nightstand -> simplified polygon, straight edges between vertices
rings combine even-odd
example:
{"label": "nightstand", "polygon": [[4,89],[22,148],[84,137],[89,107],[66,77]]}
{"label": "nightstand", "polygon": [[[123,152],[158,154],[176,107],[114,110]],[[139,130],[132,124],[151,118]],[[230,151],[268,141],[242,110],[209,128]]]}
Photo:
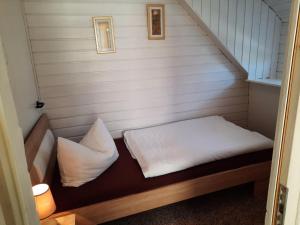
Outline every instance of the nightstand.
{"label": "nightstand", "polygon": [[41,225],[96,225],[96,224],[81,216],[73,214],[67,214],[62,216],[56,217],[54,217],[47,219],[41,221]]}

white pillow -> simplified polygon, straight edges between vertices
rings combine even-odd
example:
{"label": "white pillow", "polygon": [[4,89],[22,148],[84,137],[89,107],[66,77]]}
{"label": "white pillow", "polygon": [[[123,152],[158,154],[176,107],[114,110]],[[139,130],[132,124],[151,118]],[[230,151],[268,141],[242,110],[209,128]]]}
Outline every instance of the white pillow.
{"label": "white pillow", "polygon": [[92,126],[88,132],[79,143],[87,147],[96,151],[105,152],[117,151],[114,141],[106,127],[103,122],[99,117],[94,124]]}
{"label": "white pillow", "polygon": [[91,129],[83,139],[83,141],[79,144],[63,138],[58,137],[58,152],[57,154],[61,178],[62,186],[70,186],[77,187],[96,178],[112,165],[117,159],[119,155],[113,140],[106,128],[101,120],[97,120]]}

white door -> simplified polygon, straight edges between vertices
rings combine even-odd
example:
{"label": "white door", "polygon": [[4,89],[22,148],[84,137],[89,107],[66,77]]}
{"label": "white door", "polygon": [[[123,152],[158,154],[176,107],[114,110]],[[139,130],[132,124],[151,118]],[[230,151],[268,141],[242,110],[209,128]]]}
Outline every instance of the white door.
{"label": "white door", "polygon": [[292,9],[290,18],[288,46],[285,67],[285,77],[282,86],[279,111],[275,141],[271,176],[269,190],[265,225],[270,225],[300,225],[300,179],[300,97],[300,31],[299,8],[299,0],[292,1]]}

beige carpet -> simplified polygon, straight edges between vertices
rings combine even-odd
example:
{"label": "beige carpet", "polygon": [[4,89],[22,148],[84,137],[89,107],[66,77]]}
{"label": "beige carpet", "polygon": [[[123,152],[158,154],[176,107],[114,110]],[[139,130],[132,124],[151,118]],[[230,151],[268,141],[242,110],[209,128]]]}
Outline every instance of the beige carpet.
{"label": "beige carpet", "polygon": [[245,185],[242,186],[222,191],[193,199],[167,206],[142,213],[104,224],[107,225],[264,225],[265,207],[266,203],[265,200],[260,200],[254,199],[252,192],[252,185]]}

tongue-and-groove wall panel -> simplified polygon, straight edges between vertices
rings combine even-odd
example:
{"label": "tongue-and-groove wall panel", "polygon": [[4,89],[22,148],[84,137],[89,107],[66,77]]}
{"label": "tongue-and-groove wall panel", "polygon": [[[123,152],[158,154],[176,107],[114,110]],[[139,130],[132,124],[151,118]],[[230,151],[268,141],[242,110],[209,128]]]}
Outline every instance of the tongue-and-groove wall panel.
{"label": "tongue-and-groove wall panel", "polygon": [[248,75],[250,80],[281,79],[281,74],[277,69],[278,57],[280,42],[281,24],[281,20],[271,7],[269,7],[263,0],[192,0],[186,1],[193,10],[202,20],[206,25],[228,50],[249,74]]}
{"label": "tongue-and-groove wall panel", "polygon": [[[41,96],[46,105],[45,111],[49,116],[52,127],[57,135],[78,140],[86,132],[97,117],[101,117],[115,137],[120,137],[123,130],[210,115],[223,115],[230,120],[243,125],[247,125],[248,99],[248,88],[245,75],[232,64],[228,60],[213,43],[205,32],[201,30],[183,8],[174,0],[159,0],[154,3],[165,3],[166,13],[166,40],[154,41],[148,41],[147,28],[146,5],[149,1],[139,0],[78,0],[74,1],[66,0],[59,1],[25,0],[24,5],[29,37]],[[117,53],[100,55],[96,53],[95,38],[92,23],[92,16],[106,16],[113,15]]]}

